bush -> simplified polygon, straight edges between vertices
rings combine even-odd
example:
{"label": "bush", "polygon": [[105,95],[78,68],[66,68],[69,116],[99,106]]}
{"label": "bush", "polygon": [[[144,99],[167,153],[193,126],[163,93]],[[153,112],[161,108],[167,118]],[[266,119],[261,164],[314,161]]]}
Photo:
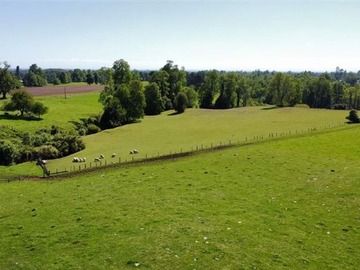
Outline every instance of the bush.
{"label": "bush", "polygon": [[360,123],[360,120],[357,114],[357,111],[356,110],[352,110],[349,112],[349,116],[348,116],[345,118],[349,120],[349,122],[356,123]]}
{"label": "bush", "polygon": [[302,108],[310,108],[310,106],[306,104],[297,104],[293,107]]}
{"label": "bush", "polygon": [[347,107],[346,104],[335,104],[333,108],[333,109],[338,110],[346,110]]}
{"label": "bush", "polygon": [[182,92],[179,92],[176,98],[176,104],[175,109],[177,113],[183,113],[187,107],[188,101],[186,94]]}
{"label": "bush", "polygon": [[55,85],[60,85],[61,83],[60,79],[58,78],[56,78],[53,83]]}
{"label": "bush", "polygon": [[84,149],[85,145],[82,139],[77,135],[76,135],[69,133],[59,133],[61,134],[56,134],[51,142],[51,145],[55,147],[59,152],[60,157],[69,155],[77,152]]}
{"label": "bush", "polygon": [[45,146],[41,146],[35,149],[36,155],[38,158],[47,159],[53,159],[59,157],[59,153],[58,149],[57,149],[51,145],[43,145]]}
{"label": "bush", "polygon": [[87,126],[87,130],[86,134],[88,135],[97,133],[101,131],[101,129],[97,126],[94,124],[90,124]]}
{"label": "bush", "polygon": [[38,146],[44,145],[46,143],[51,140],[51,135],[45,131],[44,130],[40,130],[36,132],[35,133],[32,138],[32,142],[33,146],[37,147]]}
{"label": "bush", "polygon": [[19,151],[17,147],[12,143],[11,142],[6,140],[2,140],[1,142],[0,140],[0,165],[11,165],[15,163],[19,155]]}

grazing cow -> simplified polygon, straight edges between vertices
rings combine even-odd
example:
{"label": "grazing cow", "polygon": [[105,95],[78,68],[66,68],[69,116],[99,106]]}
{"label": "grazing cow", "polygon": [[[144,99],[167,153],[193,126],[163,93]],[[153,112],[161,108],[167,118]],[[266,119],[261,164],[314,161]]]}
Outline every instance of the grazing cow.
{"label": "grazing cow", "polygon": [[94,161],[96,162],[100,162],[100,159],[99,158],[95,158]]}
{"label": "grazing cow", "polygon": [[115,158],[116,157],[116,153],[113,153],[111,156],[111,158]]}
{"label": "grazing cow", "polygon": [[72,162],[76,163],[80,162],[80,159],[78,157],[74,157],[72,161]]}
{"label": "grazing cow", "polygon": [[102,159],[104,158],[104,155],[102,154],[100,154],[99,158]]}
{"label": "grazing cow", "polygon": [[138,154],[140,152],[138,150],[134,149],[133,152],[134,154]]}

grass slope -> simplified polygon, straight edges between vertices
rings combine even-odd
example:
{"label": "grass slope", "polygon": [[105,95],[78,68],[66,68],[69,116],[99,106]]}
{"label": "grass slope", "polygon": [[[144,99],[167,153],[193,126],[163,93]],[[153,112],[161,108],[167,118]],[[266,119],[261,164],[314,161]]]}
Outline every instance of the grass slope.
{"label": "grass slope", "polygon": [[[197,148],[206,147],[233,142],[244,142],[252,139],[256,136],[262,136],[267,139],[270,134],[277,135],[290,132],[308,132],[309,128],[331,127],[345,122],[346,111],[306,109],[302,108],[281,108],[273,109],[269,107],[248,107],[229,110],[213,110],[191,109],[180,115],[171,115],[170,111],[158,116],[147,116],[139,123],[128,125],[114,129],[104,131],[100,133],[85,137],[86,149],[71,156],[49,161],[47,166],[52,172],[76,169],[80,166],[85,167],[94,166],[94,158],[101,154],[105,155],[107,163],[149,157],[183,151],[190,151]],[[81,114],[74,113],[75,107],[70,109],[68,101],[60,98],[59,102],[66,102],[66,110],[61,117],[50,116],[62,122],[69,121],[70,117],[76,118],[88,114],[92,111],[86,103],[93,104],[97,95],[86,94],[73,96],[78,100],[70,102],[75,106],[83,106],[89,110],[83,110]],[[9,167],[1,167],[2,178],[14,175],[42,175],[41,169],[32,162]],[[75,164],[71,163],[74,156],[87,158],[87,163]],[[140,154],[135,156],[129,155],[129,149],[139,149]],[[109,158],[114,151],[118,156],[114,159]],[[53,103],[57,100],[50,99]],[[80,98],[84,97],[84,101]]]}
{"label": "grass slope", "polygon": [[305,137],[254,144],[182,159],[114,170],[106,170],[64,181],[22,182],[2,183],[0,190],[0,269],[226,269],[356,269],[360,262],[360,200],[358,165],[360,151],[359,142],[359,127],[354,126],[350,129]]}
{"label": "grass slope", "polygon": [[[129,149],[138,149],[141,153],[134,158],[142,158],[183,151],[187,151],[205,146],[209,147],[213,144],[225,143],[249,140],[256,136],[263,135],[266,139],[270,133],[277,134],[298,130],[307,132],[308,128],[317,127],[332,126],[344,122],[346,111],[314,110],[295,108],[264,110],[264,107],[249,107],[245,108],[222,111],[214,110],[201,110],[197,109],[187,110],[185,114],[170,116],[169,112],[153,117],[146,117],[139,123],[101,132],[84,138],[86,145],[86,149],[71,156],[49,162],[49,167],[52,171],[57,170],[68,169],[73,165],[71,161],[73,156],[87,157],[87,167],[99,154],[104,154],[108,162],[116,162],[120,159],[128,160],[134,157],[129,155]],[[114,151],[117,155],[117,159],[109,159]]]}
{"label": "grass slope", "polygon": [[[91,92],[84,94],[69,94],[66,99],[62,96],[53,96],[35,97],[35,100],[42,102],[45,106],[49,107],[49,111],[47,114],[43,115],[41,120],[33,120],[33,121],[18,119],[19,120],[13,119],[0,118],[0,125],[10,126],[18,130],[25,131],[34,131],[43,128],[49,128],[53,125],[57,125],[65,128],[74,127],[71,121],[78,121],[82,118],[86,118],[91,115],[98,114],[102,111],[102,105],[98,102],[99,96],[99,92]],[[5,101],[0,99],[0,108]]]}

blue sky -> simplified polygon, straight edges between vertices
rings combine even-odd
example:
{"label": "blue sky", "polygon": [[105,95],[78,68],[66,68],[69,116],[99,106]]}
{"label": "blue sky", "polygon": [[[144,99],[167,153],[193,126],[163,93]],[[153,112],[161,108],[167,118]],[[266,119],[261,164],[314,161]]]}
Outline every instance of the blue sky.
{"label": "blue sky", "polygon": [[254,70],[301,71],[305,70],[318,71],[333,71],[338,66],[349,71],[360,71],[360,1],[350,0],[307,1],[288,0],[248,1],[185,0],[181,1],[151,0],[120,1],[110,0],[0,0],[0,61],[6,61],[13,67],[27,68],[34,63],[43,68],[90,68],[111,67],[114,60],[125,59],[133,69],[159,69],[169,60],[173,60],[175,64],[188,70],[208,69],[231,70]]}

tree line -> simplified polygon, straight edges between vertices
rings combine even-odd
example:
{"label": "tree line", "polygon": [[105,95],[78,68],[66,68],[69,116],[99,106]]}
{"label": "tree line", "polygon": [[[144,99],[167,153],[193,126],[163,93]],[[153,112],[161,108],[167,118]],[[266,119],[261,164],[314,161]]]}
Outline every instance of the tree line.
{"label": "tree line", "polygon": [[[246,72],[242,71],[232,72],[212,70],[190,72],[178,67],[170,59],[160,70],[144,71],[131,70],[129,65],[124,59],[116,60],[112,68],[104,67],[98,70],[82,70],[42,69],[35,64],[31,65],[27,71],[21,70],[17,66],[15,71],[10,72],[8,63],[4,62],[4,67],[0,69],[1,91],[4,99],[8,91],[21,85],[20,80],[24,86],[43,86],[49,83],[56,84],[64,84],[72,82],[80,82],[108,84],[112,79],[114,86],[123,83],[129,83],[130,80],[135,79],[151,83],[151,90],[147,90],[147,98],[145,114],[157,114],[164,110],[175,109],[178,93],[184,93],[187,98],[187,107],[193,107],[223,109],[253,105],[267,104],[281,106],[294,106],[298,104],[305,104],[312,108],[347,109],[360,109],[360,72],[349,72],[338,67],[333,72],[325,73],[316,73],[307,71],[295,73],[291,72],[260,71]],[[127,76],[125,81],[114,80],[114,76]],[[129,73],[126,75],[119,75],[119,72]],[[160,90],[160,99],[156,92]]]}

